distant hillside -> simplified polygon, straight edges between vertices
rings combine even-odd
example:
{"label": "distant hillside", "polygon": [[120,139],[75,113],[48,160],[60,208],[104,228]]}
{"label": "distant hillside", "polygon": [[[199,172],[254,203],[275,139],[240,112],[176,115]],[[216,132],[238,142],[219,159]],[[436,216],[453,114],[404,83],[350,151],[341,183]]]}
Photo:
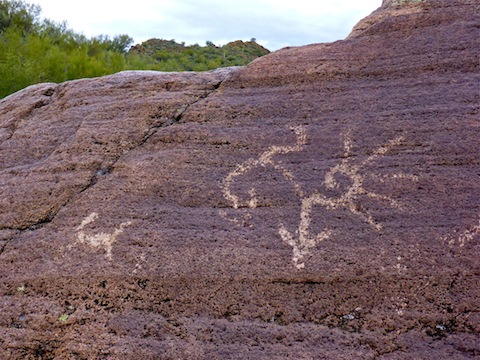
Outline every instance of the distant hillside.
{"label": "distant hillside", "polygon": [[204,47],[197,45],[189,46],[166,40],[152,39],[142,44],[130,47],[134,39],[126,34],[118,35],[111,38],[107,35],[100,35],[89,38],[68,28],[65,22],[58,23],[41,17],[41,7],[22,0],[0,0],[0,99],[30,85],[45,82],[61,83],[68,80],[97,77],[115,73],[125,70],[190,71],[201,71],[236,65],[244,65],[270,52],[253,41],[246,42],[238,41],[219,47],[208,41]]}
{"label": "distant hillside", "polygon": [[200,71],[214,69],[220,67],[245,65],[258,58],[271,52],[254,41],[254,39],[246,42],[240,40],[232,42],[220,47],[209,41],[206,42],[206,46],[195,45],[187,46],[183,43],[178,43],[174,40],[156,39],[150,39],[138,45],[133,46],[128,53],[138,55],[149,58],[151,62],[155,63],[165,70],[176,71]]}

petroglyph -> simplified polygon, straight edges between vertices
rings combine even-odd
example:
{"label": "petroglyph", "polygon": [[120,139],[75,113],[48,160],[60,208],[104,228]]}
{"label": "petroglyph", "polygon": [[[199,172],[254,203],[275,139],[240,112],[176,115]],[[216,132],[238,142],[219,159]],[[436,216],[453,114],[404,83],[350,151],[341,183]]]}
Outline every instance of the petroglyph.
{"label": "petroglyph", "polygon": [[142,270],[143,269],[143,265],[142,264],[146,262],[146,255],[147,254],[143,253],[141,255],[137,257],[137,262],[133,271],[134,274],[137,274],[137,272]]}
{"label": "petroglyph", "polygon": [[255,168],[260,167],[271,167],[280,173],[289,181],[293,184],[296,194],[303,198],[303,192],[300,186],[297,182],[293,173],[288,169],[280,164],[275,162],[272,158],[277,155],[301,151],[306,143],[306,134],[305,129],[301,126],[291,127],[291,129],[297,136],[297,141],[295,146],[272,146],[265,152],[260,155],[258,159],[250,159],[236,167],[236,169],[227,176],[224,182],[223,190],[224,196],[228,201],[232,203],[232,207],[235,209],[246,207],[253,209],[257,207],[258,202],[255,194],[257,189],[250,189],[249,193],[251,197],[248,201],[242,202],[239,197],[232,193],[230,189],[233,182],[236,177],[243,175]]}
{"label": "petroglyph", "polygon": [[103,232],[95,234],[87,234],[84,230],[85,227],[98,219],[98,215],[96,212],[92,212],[89,216],[86,217],[76,229],[76,233],[77,241],[72,245],[67,248],[71,249],[75,245],[82,244],[87,245],[94,249],[103,249],[105,252],[105,256],[107,260],[112,261],[112,251],[113,245],[116,241],[117,237],[123,232],[125,227],[131,225],[131,222],[125,222],[120,224],[120,227],[114,230],[113,233],[105,233]]}
{"label": "petroglyph", "polygon": [[[346,133],[344,141],[344,157],[341,163],[334,167],[326,174],[324,184],[327,189],[338,189],[339,185],[334,176],[339,174],[349,178],[351,182],[350,186],[339,198],[326,200],[325,204],[319,203],[330,209],[335,209],[341,207],[349,208],[348,210],[364,219],[369,224],[377,230],[381,230],[382,226],[376,222],[368,211],[361,212],[358,208],[355,202],[361,194],[372,198],[389,202],[392,207],[399,208],[403,207],[397,201],[386,196],[367,191],[363,186],[365,175],[359,172],[374,161],[380,156],[384,155],[394,146],[398,146],[404,141],[403,137],[399,137],[389,142],[388,144],[380,146],[370,157],[356,165],[350,163],[351,156],[352,142],[350,137],[350,133]],[[418,182],[418,178],[401,174],[393,174],[392,178],[407,178]]]}
{"label": "petroglyph", "polygon": [[480,219],[477,224],[468,229],[461,233],[460,233],[458,237],[447,237],[443,238],[444,243],[448,241],[448,245],[452,248],[456,245],[457,245],[461,248],[463,248],[466,244],[474,240],[475,235],[480,235]]}
{"label": "petroglyph", "polygon": [[[279,172],[293,187],[295,194],[301,198],[300,222],[294,234],[288,231],[285,225],[280,222],[278,232],[282,240],[293,248],[292,260],[297,270],[305,267],[304,259],[319,243],[332,237],[333,231],[326,225],[318,235],[311,235],[310,230],[314,206],[320,206],[329,211],[343,208],[358,216],[376,231],[380,231],[382,227],[367,210],[362,209],[359,205],[359,196],[366,196],[380,201],[384,201],[394,208],[402,210],[402,205],[397,201],[387,196],[368,191],[363,185],[368,174],[364,174],[364,169],[393,148],[402,144],[403,137],[396,138],[381,146],[363,161],[355,164],[352,154],[353,143],[350,132],[343,135],[344,154],[342,161],[327,172],[322,185],[325,189],[340,191],[340,195],[336,197],[327,196],[318,190],[314,190],[311,195],[307,195],[296,178],[293,172],[274,159],[274,156],[303,151],[307,140],[306,131],[303,125],[291,128],[296,135],[296,146],[272,146],[257,159],[250,159],[239,165],[226,178],[223,184],[223,192],[225,199],[229,201],[233,209],[254,209],[258,206],[257,189],[253,188],[248,191],[250,197],[243,200],[232,192],[232,186],[236,178],[249,172],[255,168],[261,167],[265,168],[270,167]],[[394,173],[388,176],[376,176],[381,182],[385,182],[387,178],[414,181],[419,181],[416,175]],[[239,225],[244,224],[249,214],[243,216],[243,220],[231,219],[226,216],[226,212],[221,212],[222,216]],[[337,180],[339,176],[348,179],[348,185],[343,188]]]}

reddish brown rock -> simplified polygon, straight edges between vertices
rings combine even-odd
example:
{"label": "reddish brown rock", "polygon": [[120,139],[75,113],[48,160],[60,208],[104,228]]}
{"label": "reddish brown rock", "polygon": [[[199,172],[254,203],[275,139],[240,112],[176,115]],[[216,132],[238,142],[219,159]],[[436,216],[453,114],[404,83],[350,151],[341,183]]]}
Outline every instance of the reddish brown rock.
{"label": "reddish brown rock", "polygon": [[167,358],[198,359],[406,359],[466,359],[480,356],[479,268],[480,238],[479,1],[385,1],[383,6],[358,24],[346,41],[279,50],[244,67],[201,73],[128,72],[102,78],[33,86],[0,101],[0,265],[1,273],[0,352],[5,359],[110,359]]}

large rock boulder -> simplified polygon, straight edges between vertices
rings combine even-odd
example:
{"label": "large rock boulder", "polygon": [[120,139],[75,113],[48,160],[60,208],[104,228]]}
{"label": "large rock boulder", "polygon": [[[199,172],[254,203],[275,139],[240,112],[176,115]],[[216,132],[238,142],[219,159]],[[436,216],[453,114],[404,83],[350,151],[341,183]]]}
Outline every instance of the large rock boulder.
{"label": "large rock boulder", "polygon": [[243,68],[230,68],[204,73],[125,72],[101,78],[32,86],[0,101],[0,353],[4,359],[322,359],[473,358],[480,355],[480,235],[479,4],[477,0],[385,1],[381,8],[359,23],[345,41],[279,50]]}

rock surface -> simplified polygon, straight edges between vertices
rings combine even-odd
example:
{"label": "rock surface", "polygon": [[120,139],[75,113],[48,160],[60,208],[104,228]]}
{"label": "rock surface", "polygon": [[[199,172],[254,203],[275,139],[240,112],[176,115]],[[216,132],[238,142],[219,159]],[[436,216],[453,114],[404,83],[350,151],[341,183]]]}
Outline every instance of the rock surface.
{"label": "rock surface", "polygon": [[243,68],[229,68],[206,73],[125,72],[102,78],[33,86],[0,101],[0,355],[6,359],[407,359],[468,359],[480,356],[480,207],[479,4],[478,0],[385,1],[382,7],[360,22],[345,41],[279,50]]}

